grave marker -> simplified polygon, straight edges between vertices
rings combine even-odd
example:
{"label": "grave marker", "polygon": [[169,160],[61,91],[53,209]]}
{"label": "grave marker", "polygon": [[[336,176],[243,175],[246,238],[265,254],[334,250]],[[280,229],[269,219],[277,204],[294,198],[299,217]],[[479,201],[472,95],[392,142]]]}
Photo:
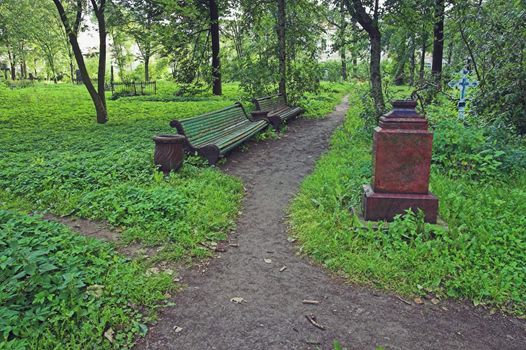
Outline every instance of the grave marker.
{"label": "grave marker", "polygon": [[472,88],[478,86],[478,81],[471,81],[468,79],[469,69],[463,68],[459,73],[461,74],[461,78],[458,80],[454,80],[448,83],[448,86],[452,88],[456,88],[460,90],[460,98],[457,105],[458,107],[458,118],[463,121],[464,117],[464,112],[466,104],[466,97],[468,88]]}

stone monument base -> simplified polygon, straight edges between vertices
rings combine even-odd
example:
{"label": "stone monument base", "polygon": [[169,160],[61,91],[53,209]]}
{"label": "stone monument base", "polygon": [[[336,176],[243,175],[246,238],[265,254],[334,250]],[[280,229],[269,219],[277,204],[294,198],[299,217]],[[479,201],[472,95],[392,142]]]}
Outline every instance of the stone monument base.
{"label": "stone monument base", "polygon": [[363,185],[364,192],[363,197],[363,215],[365,220],[372,221],[380,221],[378,220],[392,221],[395,216],[399,214],[403,214],[409,207],[415,211],[420,208],[425,214],[425,221],[429,223],[436,224],[438,215],[438,198],[431,193],[425,194],[380,193],[374,192],[371,185]]}

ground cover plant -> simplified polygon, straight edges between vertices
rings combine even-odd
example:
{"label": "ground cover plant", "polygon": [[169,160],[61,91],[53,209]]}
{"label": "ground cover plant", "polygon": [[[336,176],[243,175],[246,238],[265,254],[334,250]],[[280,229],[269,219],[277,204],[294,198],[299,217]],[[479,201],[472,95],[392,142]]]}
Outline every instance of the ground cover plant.
{"label": "ground cover plant", "polygon": [[117,255],[109,244],[80,236],[62,225],[6,210],[0,210],[0,317],[0,349],[49,349],[53,348],[80,349],[89,346],[95,348],[125,348],[133,342],[135,334],[144,334],[147,330],[147,322],[151,321],[152,313],[146,310],[158,306],[166,298],[165,294],[174,288],[172,277],[164,273],[147,275],[143,266]]}
{"label": "ground cover plant", "polygon": [[[0,224],[1,244],[0,277],[2,284],[0,305],[2,341],[10,347],[29,348],[38,343],[41,348],[52,348],[59,344],[73,347],[94,342],[101,348],[130,346],[136,334],[143,334],[153,316],[150,312],[173,286],[169,275],[146,276],[151,264],[159,261],[188,262],[211,255],[205,242],[224,240],[233,228],[243,192],[240,181],[208,166],[199,158],[188,158],[182,170],[165,177],[153,167],[153,134],[174,132],[168,122],[175,118],[184,118],[222,108],[243,97],[237,84],[226,85],[225,96],[218,97],[205,93],[189,98],[175,97],[176,84],[160,81],[160,93],[154,96],[126,97],[108,101],[109,121],[106,125],[97,125],[91,116],[93,111],[87,94],[82,86],[37,84],[28,88],[12,90],[4,88],[0,92],[0,150]],[[57,223],[49,222],[23,213],[51,213],[55,215],[72,215],[108,223],[120,232],[123,243],[134,242],[162,247],[158,255],[146,262],[129,261],[115,252],[110,244],[84,238]],[[328,89],[322,93],[323,100],[315,102],[316,110],[333,108],[344,87],[337,89]],[[110,328],[113,335],[103,336]]]}
{"label": "ground cover plant", "polygon": [[[525,242],[526,228],[526,174],[523,168],[517,168],[510,174],[505,172],[504,156],[489,139],[475,141],[470,137],[463,139],[465,133],[480,133],[475,127],[468,128],[455,120],[454,108],[442,101],[428,110],[435,132],[435,158],[432,168],[431,189],[440,199],[440,216],[449,224],[447,229],[425,224],[419,214],[411,213],[378,230],[365,226],[351,213],[361,208],[361,186],[370,182],[371,168],[371,128],[366,125],[364,115],[363,88],[357,88],[351,97],[349,111],[343,127],[333,135],[331,149],[318,163],[314,172],[303,183],[299,195],[292,204],[290,216],[292,231],[301,243],[301,250],[329,268],[344,274],[353,281],[391,290],[407,295],[422,295],[433,293],[440,297],[468,299],[477,304],[494,305],[521,316],[526,312],[526,269]],[[467,158],[471,153],[469,142],[478,142],[479,157],[475,159]],[[446,124],[457,123],[453,131]]]}

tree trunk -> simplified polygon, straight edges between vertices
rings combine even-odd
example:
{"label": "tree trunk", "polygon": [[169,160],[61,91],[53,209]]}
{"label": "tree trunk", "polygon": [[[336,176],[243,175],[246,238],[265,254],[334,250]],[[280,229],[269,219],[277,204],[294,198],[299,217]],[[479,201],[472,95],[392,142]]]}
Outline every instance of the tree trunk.
{"label": "tree trunk", "polygon": [[341,69],[342,81],[346,81],[348,76],[347,73],[346,51],[345,42],[346,42],[345,37],[345,32],[347,25],[345,16],[346,14],[344,1],[340,1],[340,20],[339,35],[340,47],[339,49],[340,53],[341,65]]}
{"label": "tree trunk", "polygon": [[16,56],[14,53],[13,54],[9,48],[8,49],[8,54],[10,66],[11,78],[14,82],[16,79],[16,66],[15,68],[16,62]]}
{"label": "tree trunk", "polygon": [[147,82],[150,80],[149,71],[149,67],[150,55],[151,54],[147,53],[144,58],[145,76],[145,82]]}
{"label": "tree trunk", "polygon": [[278,21],[277,25],[278,43],[279,72],[280,79],[279,82],[279,93],[284,96],[285,101],[287,101],[286,80],[286,68],[287,64],[286,47],[286,5],[285,0],[277,0],[278,10]]}
{"label": "tree trunk", "polygon": [[340,48],[341,67],[341,71],[342,79],[343,81],[347,81],[348,76],[347,74],[347,70],[346,53],[344,48]]}
{"label": "tree trunk", "polygon": [[397,51],[397,61],[398,61],[394,75],[394,84],[398,86],[403,85],[405,82],[405,66],[408,59],[408,57],[410,53],[410,49],[408,49],[406,43],[405,43],[399,47]]}
{"label": "tree trunk", "polygon": [[[105,11],[106,0],[100,0],[100,5],[98,10],[95,5],[95,0],[92,0],[92,2],[96,11],[96,15],[98,23],[99,35],[99,55],[98,78],[98,94],[100,98],[106,112],[105,84],[106,63],[107,57],[107,45],[106,41],[107,35],[105,17],[104,11]],[[103,123],[107,121],[107,115],[104,120],[100,120],[99,123]]]}
{"label": "tree trunk", "polygon": [[75,83],[74,70],[73,62],[70,57],[70,62],[69,66],[70,68],[70,72],[71,82],[74,84]]}
{"label": "tree trunk", "polygon": [[212,50],[212,65],[213,95],[222,95],[221,69],[220,64],[220,52],[219,13],[217,4],[216,0],[209,0],[210,22],[210,30]]}
{"label": "tree trunk", "polygon": [[440,84],[442,69],[443,54],[444,42],[444,0],[436,0],[435,5],[435,13],[434,36],[433,47],[432,70],[432,75],[436,85],[437,89],[440,89]]}
{"label": "tree trunk", "polygon": [[[62,4],[60,0],[53,0],[56,6],[65,30],[68,35],[68,39],[71,45],[83,82],[87,89],[94,104],[97,114],[97,123],[107,123],[107,113],[104,100],[98,94],[89,76],[82,53],[77,38],[77,32],[73,30],[69,23],[69,21]],[[79,10],[77,10],[77,18],[81,17]]]}
{"label": "tree trunk", "polygon": [[415,70],[416,66],[415,57],[416,45],[415,40],[415,36],[413,33],[411,37],[410,52],[410,70],[409,85],[414,86],[415,80]]}
{"label": "tree trunk", "polygon": [[422,34],[422,43],[420,60],[420,64],[419,77],[420,83],[424,83],[425,73],[425,56],[427,45],[427,39],[428,35],[426,31],[425,30]]}
{"label": "tree trunk", "polygon": [[345,3],[351,15],[364,29],[369,34],[370,48],[370,74],[371,92],[374,102],[377,119],[382,115],[385,107],[382,88],[381,65],[381,33],[378,26],[379,6],[379,0],[375,0],[374,5],[373,17],[369,16],[365,9],[361,0],[351,0],[345,0]]}
{"label": "tree trunk", "polygon": [[376,113],[378,118],[382,115],[385,107],[382,88],[381,72],[380,68],[381,60],[381,35],[379,31],[370,34],[371,51],[370,66],[371,92],[374,100]]}

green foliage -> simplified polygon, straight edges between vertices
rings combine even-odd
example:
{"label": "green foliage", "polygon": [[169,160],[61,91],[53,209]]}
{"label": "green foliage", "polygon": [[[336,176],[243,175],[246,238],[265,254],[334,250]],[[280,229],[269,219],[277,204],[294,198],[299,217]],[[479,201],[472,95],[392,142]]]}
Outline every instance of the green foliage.
{"label": "green foliage", "polygon": [[[322,82],[320,86],[320,91],[317,93],[305,93],[297,102],[298,105],[305,109],[305,117],[310,118],[322,118],[333,111],[334,107],[340,102],[342,97],[348,93],[352,89],[352,85],[348,83],[332,83]],[[296,101],[291,102],[296,104]]]}
{"label": "green foliage", "polygon": [[441,172],[454,177],[464,177],[472,180],[493,181],[503,173],[518,174],[526,169],[526,144],[502,124],[493,123],[488,125],[481,124],[480,118],[470,117],[466,122],[460,122],[457,118],[457,114],[453,103],[439,97],[435,103],[427,108],[427,114],[432,126],[436,130],[434,138],[433,161]]}
{"label": "green foliage", "polygon": [[521,134],[526,134],[526,98],[524,93],[526,77],[526,31],[520,29],[526,20],[526,2],[518,0],[489,0],[476,5],[469,2],[461,2],[452,8],[451,33],[457,43],[459,53],[452,67],[457,71],[465,64],[465,56],[469,57],[471,70],[480,82],[478,92],[474,98],[474,108],[479,115],[488,121],[503,121],[514,126]]}
{"label": "green foliage", "polygon": [[[361,185],[370,183],[371,169],[371,136],[360,115],[361,108],[359,87],[355,87],[350,102],[351,107],[343,127],[333,135],[330,152],[321,158],[314,171],[302,184],[300,193],[291,206],[291,231],[300,239],[302,251],[331,269],[345,273],[353,281],[392,290],[409,295],[424,295],[430,292],[442,297],[467,298],[476,303],[495,305],[518,315],[526,313],[526,263],[525,247],[526,225],[526,176],[524,170],[512,178],[499,172],[499,178],[492,181],[474,182],[468,177],[450,177],[442,171],[442,164],[432,169],[431,189],[440,199],[440,214],[449,227],[424,224],[419,214],[408,213],[391,224],[383,225],[376,229],[362,223],[350,212],[361,208]],[[437,125],[436,133],[442,132]]]}
{"label": "green foliage", "polygon": [[[115,227],[121,228],[125,239],[145,242],[149,244],[170,244],[178,258],[204,254],[199,244],[203,239],[223,239],[233,225],[242,192],[240,182],[212,168],[197,166],[188,161],[181,171],[165,179],[159,176],[152,163],[153,145],[151,138],[154,134],[175,132],[168,126],[171,119],[193,116],[231,104],[231,100],[219,99],[179,102],[154,102],[131,98],[107,102],[112,121],[104,127],[92,123],[90,99],[82,86],[39,86],[33,88],[6,92],[6,103],[0,107],[0,118],[2,125],[0,143],[3,153],[0,163],[0,199],[8,205],[22,198],[31,204],[27,209],[48,210],[60,215],[73,213],[84,217],[107,221]],[[161,91],[169,91],[164,85]]]}
{"label": "green foliage", "polygon": [[[127,348],[138,334],[144,334],[147,329],[146,323],[150,316],[138,311],[146,307],[153,307],[165,299],[164,294],[173,288],[171,278],[163,273],[147,276],[143,266],[117,255],[108,244],[77,235],[58,223],[43,221],[39,218],[0,209],[0,301],[0,348],[19,349],[55,349],[59,347],[73,349],[91,347],[103,349],[113,348],[118,349]],[[104,333],[110,329],[114,332],[111,343]]]}

